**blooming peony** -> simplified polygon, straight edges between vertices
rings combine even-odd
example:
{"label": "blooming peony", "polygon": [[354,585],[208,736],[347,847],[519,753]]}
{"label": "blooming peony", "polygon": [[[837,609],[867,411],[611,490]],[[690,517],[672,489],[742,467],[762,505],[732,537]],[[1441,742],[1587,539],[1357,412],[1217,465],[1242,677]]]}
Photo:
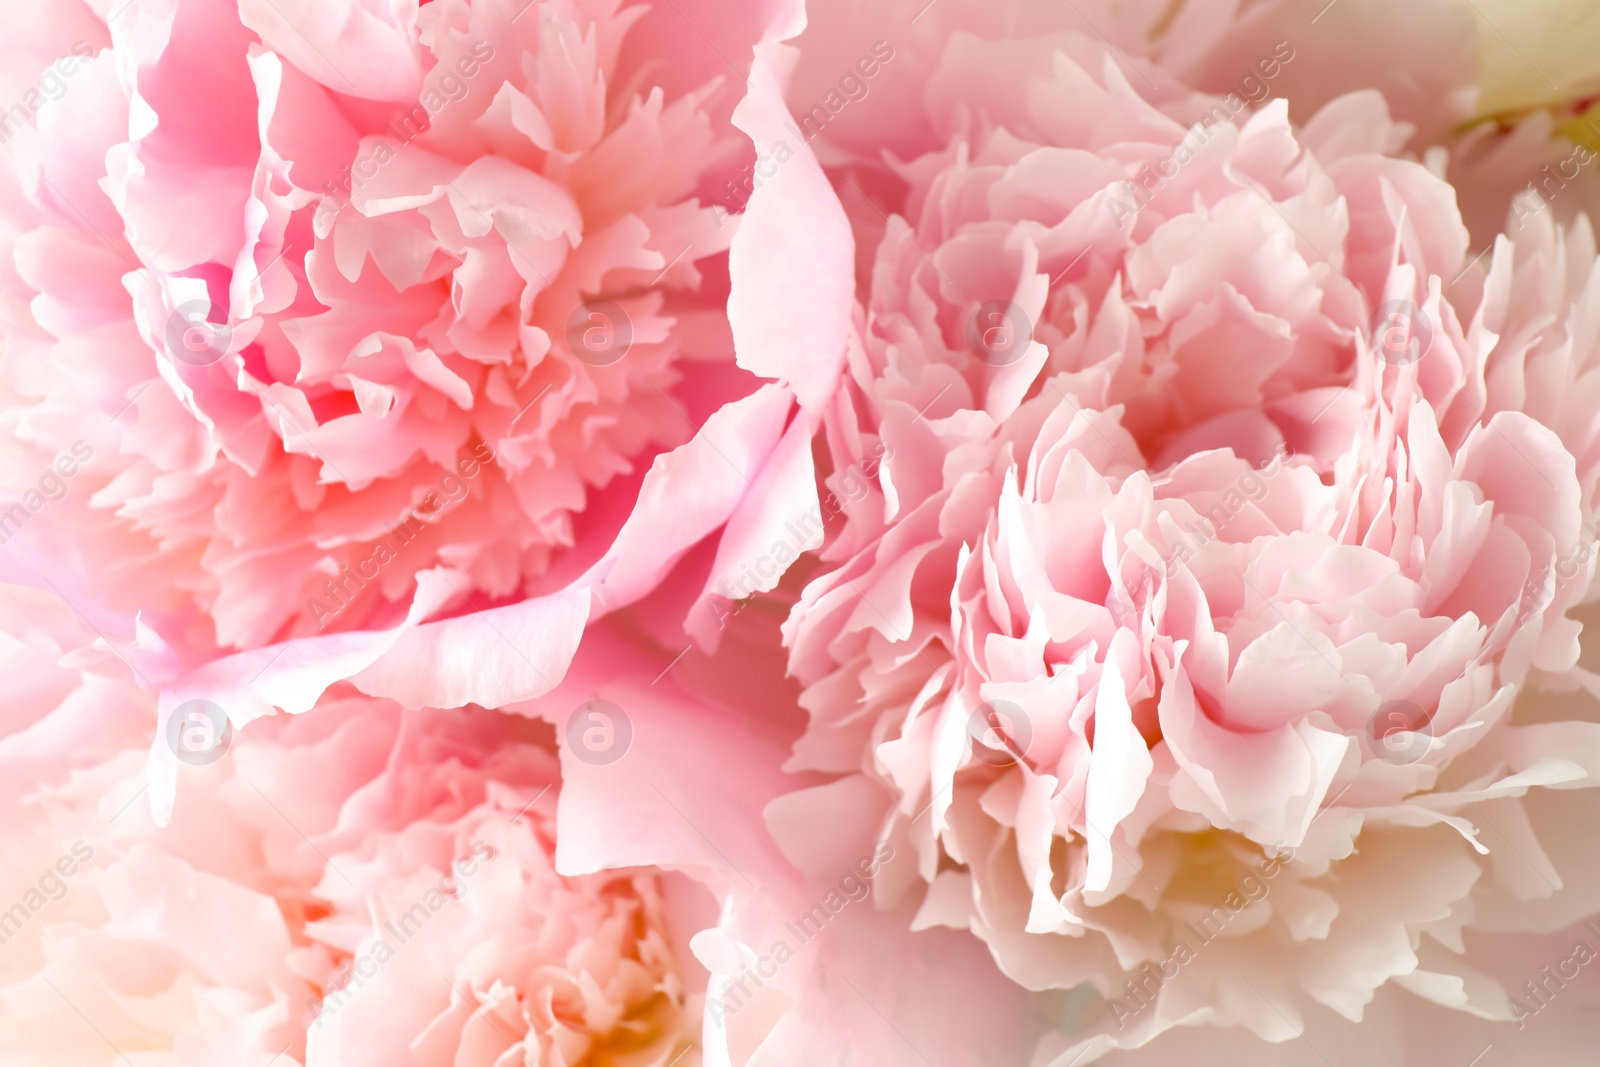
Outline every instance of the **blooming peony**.
{"label": "blooming peony", "polygon": [[[0,617],[11,676],[29,684],[0,740],[0,766],[31,768],[29,786],[5,795],[8,912],[0,916],[5,951],[0,980],[0,1045],[10,1063],[100,1063],[117,1054],[179,1064],[282,1061],[297,1064],[538,1062],[548,1064],[693,1064],[703,976],[688,959],[685,939],[705,908],[690,882],[658,871],[632,870],[563,878],[554,870],[558,764],[548,726],[484,709],[413,712],[359,695],[332,696],[311,715],[268,719],[200,746],[179,739],[188,778],[169,827],[157,829],[141,799],[154,702],[60,601],[17,587],[0,585]],[[204,726],[205,710],[192,708],[185,729]]]}
{"label": "blooming peony", "polygon": [[1600,652],[1591,590],[1600,535],[1600,264],[1585,13],[1551,0],[1506,36],[1507,5],[1449,0],[1079,0],[1073,3],[635,0],[0,0],[0,259],[0,655],[14,696],[0,720],[0,1062],[691,1067],[1410,1063],[1578,1062],[1600,1011],[1600,869],[1587,838],[1600,809]]}
{"label": "blooming peony", "polygon": [[[740,69],[780,13],[754,6],[441,0],[380,15],[351,0],[325,5],[191,2],[15,20],[21,68],[63,84],[14,135],[0,182],[1,237],[15,265],[4,275],[0,535],[29,584],[61,590],[86,574],[85,596],[137,624],[117,641],[145,686],[161,689],[159,735],[188,699],[221,705],[237,729],[275,709],[305,712],[337,681],[411,707],[503,706],[557,684],[589,621],[666,590],[694,603],[813,482],[809,445],[823,401],[805,353],[734,342],[725,312],[728,249],[739,223],[706,196],[751,150],[731,122]],[[159,820],[170,812],[177,763],[155,744],[151,802]]]}
{"label": "blooming peony", "polygon": [[[1204,95],[1084,34],[995,40],[950,24],[920,35],[922,63],[831,142],[837,191],[870,248],[843,386],[824,429],[836,477],[876,467],[873,491],[851,502],[784,629],[811,723],[789,767],[835,777],[814,799],[830,813],[847,787],[882,840],[917,857],[916,876],[878,882],[882,900],[917,899],[916,926],[971,930],[1020,985],[1091,995],[1059,1056],[1143,1044],[1174,1025],[1221,1021],[1279,1043],[1324,1009],[1355,1021],[1391,979],[1416,996],[1491,1019],[1512,1019],[1510,1002],[1463,959],[1463,930],[1555,930],[1600,909],[1600,888],[1555,827],[1587,804],[1564,791],[1600,783],[1594,726],[1512,707],[1521,690],[1573,669],[1595,545],[1597,339],[1590,320],[1597,250],[1587,222],[1561,228],[1545,213],[1476,262],[1439,152],[1420,161],[1396,155],[1411,136],[1370,90],[1337,98],[1293,126],[1286,105]],[[895,148],[883,163],[848,150],[888,116]],[[1254,60],[1249,76],[1268,82],[1296,61],[1287,39]]]}
{"label": "blooming peony", "polygon": [[[196,1],[39,20],[27,59],[65,87],[12,135],[4,193],[6,284],[7,539],[22,529],[44,545],[63,529],[112,603],[199,655],[306,635],[393,625],[412,600],[418,571],[449,568],[459,609],[525,596],[580,537],[604,545],[654,455],[683,444],[721,404],[747,396],[758,382],[736,366],[723,314],[725,249],[736,226],[696,192],[736,162],[743,138],[726,122],[737,85],[717,51],[753,41],[762,14],[693,10],[721,20],[717,41],[702,41],[680,13],[606,0],[440,0],[419,6]],[[57,491],[57,457],[77,475]],[[59,79],[57,54],[75,64]]]}
{"label": "blooming peony", "polygon": [[[695,1047],[700,1004],[691,975],[679,966],[687,942],[675,940],[674,911],[681,920],[687,889],[651,871],[613,871],[569,879],[555,873],[556,759],[534,726],[519,717],[484,711],[406,713],[360,697],[299,720],[321,733],[314,761],[288,748],[280,774],[307,774],[350,763],[353,751],[389,752],[387,766],[349,795],[318,839],[330,856],[315,892],[327,908],[306,930],[311,940],[327,947],[338,967],[324,979],[321,1005],[309,1033],[307,1064],[506,1062],[505,1058],[551,1064],[623,1062],[663,1066]],[[291,777],[279,787],[290,794],[307,791]]]}

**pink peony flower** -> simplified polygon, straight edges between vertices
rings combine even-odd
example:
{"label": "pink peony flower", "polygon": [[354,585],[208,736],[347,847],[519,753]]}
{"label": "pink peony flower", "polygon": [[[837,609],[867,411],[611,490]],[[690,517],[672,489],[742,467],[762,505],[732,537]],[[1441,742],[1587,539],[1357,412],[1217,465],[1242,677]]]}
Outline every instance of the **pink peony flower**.
{"label": "pink peony flower", "polygon": [[[0,529],[27,584],[61,589],[88,574],[84,598],[139,624],[116,640],[146,686],[162,689],[161,732],[188,699],[223,706],[236,729],[275,709],[303,713],[340,680],[411,707],[503,706],[558,684],[588,621],[661,592],[683,619],[814,485],[809,444],[834,374],[796,346],[781,350],[729,336],[724,259],[738,222],[705,198],[750,150],[729,122],[740,68],[778,16],[760,7],[442,1],[380,17],[346,0],[329,8],[195,3],[29,23],[22,51],[37,71],[63,53],[83,60],[15,141],[3,202],[16,271],[6,276],[3,444],[8,460]],[[153,745],[151,802],[159,819],[170,810],[177,762]]]}
{"label": "pink peony flower", "polygon": [[[321,734],[313,762],[288,750],[280,775],[326,773],[373,749],[390,754],[378,773],[352,792],[314,838],[330,855],[314,894],[328,905],[324,914],[306,927],[309,939],[327,948],[338,965],[323,981],[322,1003],[307,1040],[307,1064],[484,1062],[599,1063],[622,1057],[640,1064],[664,1065],[695,1047],[700,1006],[696,972],[680,966],[690,931],[673,927],[704,908],[689,881],[646,870],[609,872],[568,879],[555,872],[557,763],[546,731],[517,716],[480,710],[412,713],[363,698],[336,702],[301,721]],[[299,778],[289,777],[278,788],[287,794],[305,792]]]}
{"label": "pink peony flower", "polygon": [[[312,715],[268,719],[201,744],[175,733],[187,778],[169,827],[157,828],[141,802],[154,702],[61,602],[17,587],[0,585],[0,621],[11,678],[27,683],[0,740],[0,763],[27,785],[4,795],[7,911],[0,913],[0,1043],[10,1063],[90,1063],[121,1055],[194,1065],[219,1062],[485,1064],[496,1062],[694,1064],[704,973],[689,959],[686,939],[709,910],[702,891],[682,876],[646,869],[565,877],[555,872],[558,763],[549,727],[518,716],[479,709],[413,712],[359,695],[332,695]],[[190,707],[184,729],[204,727],[221,710]]]}
{"label": "pink peony flower", "polygon": [[[575,571],[593,561],[625,517],[651,459],[690,440],[708,417],[761,384],[737,366],[723,315],[726,247],[736,226],[704,198],[746,148],[727,120],[737,85],[720,53],[745,54],[765,25],[759,9],[624,7],[615,0],[439,0],[422,6],[246,2],[119,5],[110,21],[77,13],[43,21],[29,55],[37,70],[64,54],[75,63],[29,125],[12,132],[3,205],[6,221],[6,444],[12,457],[4,534],[49,544],[65,531],[109,600],[195,656],[300,636],[391,626],[405,616],[420,571],[449,569],[459,610],[528,596],[581,539]],[[50,471],[64,455],[75,476]]]}
{"label": "pink peony flower", "polygon": [[[1421,1000],[1391,983],[1380,990],[1357,1026],[1315,1003],[1300,1006],[1296,1021],[1308,1040],[1274,1045],[1241,1028],[1174,1029],[1136,1050],[1094,1057],[1073,1037],[1103,1004],[1079,991],[1029,992],[999,972],[987,946],[959,929],[911,927],[920,902],[913,893],[888,908],[881,889],[917,881],[918,853],[878,840],[860,813],[880,804],[877,787],[861,776],[842,777],[819,790],[793,793],[794,779],[779,769],[801,713],[785,691],[772,689],[775,621],[760,600],[729,617],[716,655],[653,649],[608,620],[596,627],[560,689],[533,703],[565,738],[557,865],[568,874],[652,864],[690,871],[719,895],[716,925],[693,937],[694,953],[711,972],[701,1037],[708,1061],[739,1064],[864,1062],[911,1065],[1024,1064],[1205,1062],[1259,1064],[1345,1062],[1411,1063],[1443,1048],[1466,1050],[1465,1063],[1490,1043],[1564,1063],[1582,1045],[1597,1004],[1592,987],[1572,980],[1576,942],[1600,948],[1592,923],[1556,929],[1582,901],[1566,899],[1571,890],[1531,903],[1552,932],[1542,936],[1490,933],[1507,925],[1525,930],[1530,911],[1491,892],[1464,942],[1467,965],[1522,1003],[1523,1026],[1487,1021]],[[1545,793],[1535,803],[1543,843],[1568,856],[1579,885],[1592,884],[1582,842],[1594,810],[1591,792]],[[1287,886],[1282,865],[1265,865],[1236,887],[1242,898],[1274,902]],[[1366,910],[1383,907],[1396,885],[1378,878],[1350,886]],[[615,726],[595,749],[582,740],[599,705]],[[1253,959],[1248,976],[1287,1014],[1297,1009],[1263,980]],[[1374,859],[1407,879],[1417,872],[1385,849]],[[1167,984],[1158,967],[1129,975],[1144,990]],[[1478,802],[1500,822],[1503,799]],[[1492,1003],[1474,976],[1468,984],[1479,1003]],[[1225,887],[1216,891],[1215,906],[1227,910]],[[1219,940],[1201,953],[1227,952]]]}
{"label": "pink peony flower", "polygon": [[1346,0],[1315,12],[1292,0],[893,5],[594,0],[75,0],[0,14],[0,147],[0,655],[14,694],[0,722],[0,1061],[718,1067],[1472,1062],[1503,1041],[1546,1063],[1577,1058],[1600,1002],[1581,979],[1600,957],[1600,873],[1585,834],[1600,810],[1600,681],[1591,604],[1600,502],[1595,153],[1573,143],[1591,63],[1567,45],[1555,96],[1481,48],[1490,15],[1458,0]]}
{"label": "pink peony flower", "polygon": [[[834,489],[847,504],[784,630],[811,722],[787,766],[833,782],[786,799],[790,849],[846,810],[917,865],[915,875],[878,883],[882,902],[917,901],[916,926],[968,929],[1021,986],[1090,996],[1049,1050],[1060,1059],[1145,1044],[1173,1026],[1221,1022],[1282,1043],[1323,1012],[1356,1022],[1385,987],[1494,1020],[1514,1017],[1504,991],[1479,979],[1463,930],[1552,932],[1600,910],[1600,887],[1560,827],[1593,803],[1572,790],[1600,784],[1592,705],[1564,715],[1518,695],[1573,673],[1595,549],[1597,352],[1590,322],[1597,250],[1587,221],[1562,228],[1545,212],[1476,260],[1440,152],[1402,157],[1410,135],[1373,90],[1334,98],[1294,126],[1286,103],[1193,93],[1161,67],[1131,61],[1100,37],[1011,26],[1006,40],[956,6],[922,24],[867,100],[806,126],[866,249],[843,389],[825,420]],[[814,74],[852,54],[862,26],[824,19],[798,40]],[[1282,39],[1240,71],[1265,84],[1295,66],[1299,44]],[[843,492],[868,471],[870,492]]]}

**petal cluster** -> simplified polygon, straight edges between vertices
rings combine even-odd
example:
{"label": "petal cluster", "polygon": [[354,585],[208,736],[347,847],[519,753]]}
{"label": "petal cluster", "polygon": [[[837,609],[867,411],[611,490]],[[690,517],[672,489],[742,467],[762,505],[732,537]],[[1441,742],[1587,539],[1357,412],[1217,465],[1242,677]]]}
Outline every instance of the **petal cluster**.
{"label": "petal cluster", "polygon": [[439,0],[398,18],[357,5],[247,3],[133,4],[106,25],[92,24],[67,92],[12,143],[26,162],[4,199],[9,235],[7,388],[22,492],[74,444],[91,457],[64,504],[39,517],[17,511],[12,524],[68,530],[114,602],[196,647],[253,647],[294,636],[382,625],[405,611],[419,571],[446,566],[463,576],[459,594],[478,604],[525,595],[578,536],[575,524],[606,487],[637,491],[634,475],[658,452],[685,442],[706,413],[704,399],[748,392],[720,314],[716,263],[734,229],[695,196],[702,178],[736,152],[719,77],[662,79],[642,7],[568,0]]}
{"label": "petal cluster", "polygon": [[1462,1064],[1583,1062],[1599,1011],[1600,820],[1600,241],[1592,12],[1562,1],[936,0],[0,0],[0,722],[0,1063],[358,1067],[652,1067]]}
{"label": "petal cluster", "polygon": [[[666,1064],[695,1044],[701,995],[680,965],[685,888],[658,870],[615,871],[568,879],[554,870],[558,764],[549,728],[525,718],[486,710],[408,712],[386,701],[335,694],[311,715],[271,720],[197,744],[186,731],[208,729],[208,708],[190,708],[174,743],[185,755],[185,787],[169,828],[154,827],[142,796],[153,706],[121,666],[59,600],[4,586],[7,665],[32,682],[0,741],[0,758],[8,768],[31,764],[32,782],[8,793],[6,953],[0,1000],[4,1046],[17,1063],[103,1062],[106,1047],[180,1064],[273,1058],[304,1064]],[[88,721],[99,727],[90,744],[74,743]],[[71,1023],[78,1011],[102,1032]]]}
{"label": "petal cluster", "polygon": [[[1546,901],[1561,883],[1550,858],[1518,871],[1517,855],[1543,855],[1522,798],[1531,788],[1592,784],[1593,726],[1520,723],[1513,704],[1525,686],[1576,667],[1580,625],[1571,618],[1593,575],[1597,465],[1593,392],[1600,384],[1590,306],[1598,284],[1593,231],[1541,221],[1476,262],[1441,163],[1398,155],[1408,136],[1374,92],[1337,98],[1295,128],[1281,100],[1251,111],[1187,91],[1088,37],[1004,44],[954,33],[926,87],[928,118],[945,143],[892,163],[875,204],[888,218],[874,251],[845,386],[826,427],[836,478],[877,465],[872,491],[855,500],[784,628],[811,721],[789,765],[882,784],[881,838],[920,856],[920,884],[879,889],[921,898],[916,925],[970,929],[1016,982],[1037,990],[1091,987],[1101,1004],[1086,1031],[1125,1048],[1184,1021],[1223,1020],[1286,1041],[1303,1004],[1355,1018],[1391,978],[1437,1002],[1505,1019],[1506,1002],[1463,995],[1459,939],[1487,894]],[[1134,987],[1141,969],[1179,967],[1189,980]],[[1288,43],[1263,59],[1262,77],[1294,61]],[[1250,991],[1264,979],[1282,991],[1278,1008]],[[967,107],[940,106],[964,88]]]}

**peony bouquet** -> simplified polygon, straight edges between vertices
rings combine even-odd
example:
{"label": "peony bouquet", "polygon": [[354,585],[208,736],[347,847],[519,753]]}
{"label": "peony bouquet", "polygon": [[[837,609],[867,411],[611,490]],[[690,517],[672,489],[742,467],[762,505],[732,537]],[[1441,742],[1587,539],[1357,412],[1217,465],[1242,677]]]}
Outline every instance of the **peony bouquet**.
{"label": "peony bouquet", "polygon": [[1563,0],[53,0],[0,4],[0,653],[10,694],[0,724],[0,1064],[156,1067],[1166,1067],[1587,1067],[1600,1037],[1600,165],[1600,15]]}

